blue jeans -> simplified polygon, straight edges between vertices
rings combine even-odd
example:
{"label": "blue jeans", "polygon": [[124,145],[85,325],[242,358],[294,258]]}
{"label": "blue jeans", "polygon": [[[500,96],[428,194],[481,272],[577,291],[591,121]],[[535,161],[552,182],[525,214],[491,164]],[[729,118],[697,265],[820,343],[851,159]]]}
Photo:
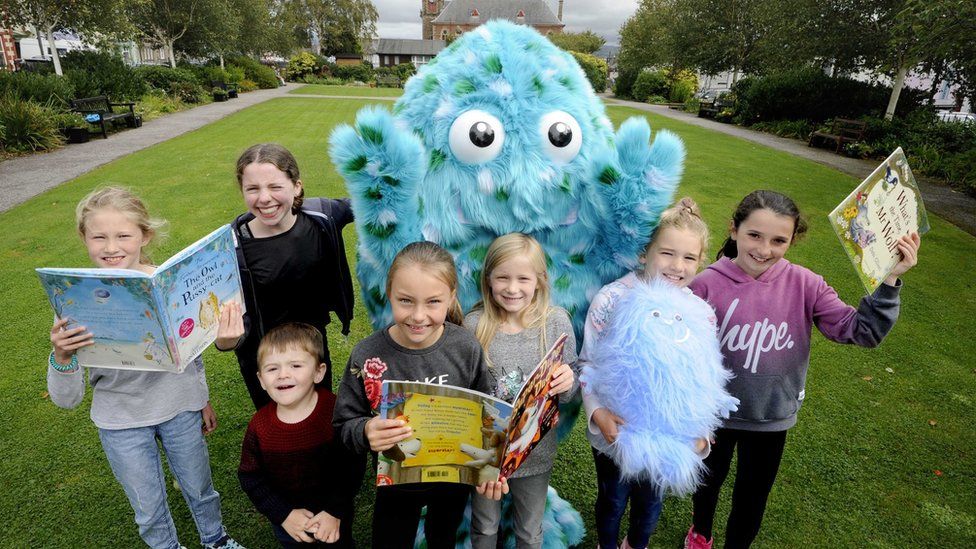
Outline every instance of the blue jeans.
{"label": "blue jeans", "polygon": [[99,429],[99,436],[111,469],[124,490],[134,511],[140,535],[147,545],[155,549],[172,549],[180,547],[176,529],[166,500],[166,485],[157,438],[161,443],[171,469],[195,520],[202,544],[216,543],[225,533],[221,516],[219,495],[213,487],[208,451],[201,429],[201,412],[182,412],[172,419],[161,424],[147,427],[116,430]]}
{"label": "blue jeans", "polygon": [[663,505],[657,486],[650,482],[632,481],[623,481],[620,477],[620,470],[610,457],[593,448],[598,486],[598,493],[595,508],[595,519],[599,544],[602,549],[617,548],[620,523],[629,498],[631,506],[627,539],[630,546],[639,549],[646,547],[650,536],[656,527]]}

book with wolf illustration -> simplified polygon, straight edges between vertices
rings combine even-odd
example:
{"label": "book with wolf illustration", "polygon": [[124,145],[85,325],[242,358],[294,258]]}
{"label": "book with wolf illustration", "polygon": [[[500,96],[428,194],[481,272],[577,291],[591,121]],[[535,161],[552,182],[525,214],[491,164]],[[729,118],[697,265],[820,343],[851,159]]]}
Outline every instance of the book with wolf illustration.
{"label": "book with wolf illustration", "polygon": [[838,236],[862,283],[869,294],[873,293],[881,284],[901,258],[897,245],[899,238],[912,232],[923,234],[929,230],[929,224],[920,192],[904,153],[900,146],[843,201],[828,216],[831,225]]}
{"label": "book with wolf illustration", "polygon": [[377,481],[378,486],[423,482],[452,482],[476,485],[503,477],[508,478],[525,460],[541,439],[558,422],[558,403],[556,397],[549,395],[552,373],[562,364],[563,350],[567,337],[564,333],[553,345],[527,379],[511,404],[476,391],[452,386],[417,382],[383,381],[379,413],[382,418],[404,420],[413,430],[413,435],[378,456]]}
{"label": "book with wolf illustration", "polygon": [[180,372],[216,339],[221,305],[230,301],[243,302],[233,235],[229,225],[225,225],[181,251],[159,266],[153,275],[122,269],[103,269],[37,268],[37,273],[57,317],[70,319],[69,326],[81,325],[94,335],[94,344],[78,350],[78,362],[83,366],[138,370]]}

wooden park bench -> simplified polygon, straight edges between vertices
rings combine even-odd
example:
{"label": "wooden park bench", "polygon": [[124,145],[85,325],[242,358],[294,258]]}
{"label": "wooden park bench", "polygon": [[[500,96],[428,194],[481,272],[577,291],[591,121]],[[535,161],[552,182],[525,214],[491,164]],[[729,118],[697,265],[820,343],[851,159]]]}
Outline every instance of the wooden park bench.
{"label": "wooden park bench", "polygon": [[834,142],[834,153],[840,153],[845,143],[853,143],[862,140],[866,129],[866,122],[862,121],[839,118],[835,118],[832,123],[829,131],[825,132],[821,131],[812,132],[807,146],[814,146],[816,141],[825,142]]}
{"label": "wooden park bench", "polygon": [[[71,109],[83,115],[90,124],[100,126],[103,137],[107,139],[107,123],[113,123],[117,121],[124,121],[128,127],[133,128],[141,125],[141,118],[134,113],[134,103],[129,102],[123,103],[112,103],[107,96],[100,96],[71,100]],[[115,111],[113,107],[127,107],[128,110]],[[90,119],[88,115],[97,115]]]}
{"label": "wooden park bench", "polygon": [[398,88],[401,87],[401,81],[399,77],[395,75],[376,75],[376,83],[377,87],[394,87]]}
{"label": "wooden park bench", "polygon": [[701,101],[698,110],[697,116],[703,118],[709,118],[714,119],[722,111],[734,106],[733,102],[724,97],[720,96],[710,101]]}
{"label": "wooden park bench", "polygon": [[229,98],[238,98],[238,90],[236,84],[230,84],[220,81],[210,81],[211,88],[218,88],[226,91]]}

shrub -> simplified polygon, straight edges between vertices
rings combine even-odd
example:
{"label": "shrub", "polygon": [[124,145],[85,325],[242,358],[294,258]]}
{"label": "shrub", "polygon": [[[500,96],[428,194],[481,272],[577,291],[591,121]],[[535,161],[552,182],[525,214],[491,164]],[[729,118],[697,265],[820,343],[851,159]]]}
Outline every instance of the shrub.
{"label": "shrub", "polygon": [[636,101],[647,102],[651,96],[665,96],[668,92],[668,85],[667,80],[663,71],[643,70],[637,77],[632,88],[632,96]]}
{"label": "shrub", "polygon": [[77,98],[107,95],[114,101],[131,100],[140,97],[146,90],[142,81],[131,68],[124,63],[120,57],[104,52],[75,50],[65,55],[62,60],[65,75],[74,87],[74,94]]}
{"label": "shrub", "polygon": [[136,102],[135,109],[137,113],[141,115],[144,121],[148,121],[158,118],[163,115],[187,109],[187,104],[177,98],[160,91],[154,91],[144,95]]}
{"label": "shrub", "polygon": [[32,100],[41,104],[64,109],[68,108],[70,100],[74,97],[74,87],[69,79],[55,75],[43,75],[26,71],[9,72],[0,70],[0,96],[10,96],[25,100]]}
{"label": "shrub", "polygon": [[809,121],[803,120],[798,120],[794,121],[788,120],[782,121],[759,122],[751,126],[752,129],[769,133],[782,137],[801,139],[807,139],[813,130],[813,126]]}
{"label": "shrub", "polygon": [[641,71],[622,68],[618,69],[618,70],[618,75],[614,83],[613,88],[614,96],[622,98],[633,98],[633,87]]}
{"label": "shrub", "polygon": [[348,81],[369,82],[373,80],[374,70],[371,64],[367,62],[363,62],[355,65],[337,65],[333,71],[333,76]]}
{"label": "shrub", "polygon": [[241,92],[249,92],[258,89],[257,84],[253,81],[245,78],[238,83],[238,90]]}
{"label": "shrub", "polygon": [[206,90],[192,70],[180,67],[174,68],[163,66],[148,65],[135,68],[136,72],[146,84],[150,90],[162,91],[187,103],[199,103],[206,94]]}
{"label": "shrub", "polygon": [[696,97],[692,97],[685,101],[683,109],[686,112],[693,113],[697,114],[699,110],[700,106],[700,99]]}
{"label": "shrub", "polygon": [[[737,97],[735,112],[736,118],[749,125],[759,121],[807,119],[817,123],[836,117],[855,118],[863,116],[880,116],[887,106],[891,89],[877,84],[871,84],[844,77],[831,77],[814,67],[805,67],[759,78],[751,77],[744,78],[735,84],[733,88]],[[896,115],[903,116],[919,107],[923,94],[909,88],[902,90]]]}
{"label": "shrub", "polygon": [[286,68],[288,81],[296,81],[308,75],[314,74],[320,66],[317,63],[316,56],[308,52],[302,52],[293,56],[288,62]]}
{"label": "shrub", "polygon": [[606,61],[591,54],[570,51],[569,53],[574,57],[581,67],[590,83],[596,93],[601,93],[605,91],[607,87],[609,69]]}
{"label": "shrub", "polygon": [[58,128],[57,112],[32,100],[23,100],[12,96],[0,97],[0,126],[4,127],[2,146],[6,151],[25,152],[56,149],[65,142]]}
{"label": "shrub", "polygon": [[260,89],[272,89],[278,87],[279,82],[274,70],[247,56],[237,56],[225,59],[225,66],[231,66],[241,68],[245,77],[243,78],[255,82]]}

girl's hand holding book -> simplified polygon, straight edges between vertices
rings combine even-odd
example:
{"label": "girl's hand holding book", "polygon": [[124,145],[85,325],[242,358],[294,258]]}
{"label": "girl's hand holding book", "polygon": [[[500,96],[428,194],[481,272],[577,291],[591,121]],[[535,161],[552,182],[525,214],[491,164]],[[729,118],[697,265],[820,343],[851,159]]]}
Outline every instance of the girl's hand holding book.
{"label": "girl's hand holding book", "polygon": [[66,329],[69,319],[63,318],[55,321],[51,330],[50,336],[50,340],[54,348],[55,360],[60,364],[66,364],[70,362],[72,357],[80,348],[94,344],[94,335],[86,331],[86,327],[82,326]]}
{"label": "girl's hand holding book", "polygon": [[574,380],[574,375],[572,370],[568,364],[561,364],[553,373],[550,385],[550,396],[555,395],[569,391],[572,388]]}
{"label": "girl's hand holding book", "polygon": [[372,451],[379,452],[389,449],[397,443],[410,437],[413,432],[412,428],[407,426],[403,420],[393,419],[386,419],[376,416],[371,419],[366,423],[365,432],[369,444]]}
{"label": "girl's hand holding book", "polygon": [[507,483],[507,479],[503,477],[499,477],[498,481],[482,483],[476,487],[476,492],[481,495],[489,499],[497,501],[500,500],[503,495],[509,493],[509,487]]}
{"label": "girl's hand holding book", "polygon": [[223,351],[235,349],[244,333],[243,317],[241,305],[234,300],[224,305],[221,309],[220,318],[217,335],[214,345],[218,350]]}
{"label": "girl's hand holding book", "polygon": [[920,237],[917,232],[901,237],[897,243],[898,249],[901,254],[901,259],[894,267],[891,272],[885,280],[886,284],[893,286],[897,284],[897,278],[917,264],[918,255],[918,251],[920,247]]}

